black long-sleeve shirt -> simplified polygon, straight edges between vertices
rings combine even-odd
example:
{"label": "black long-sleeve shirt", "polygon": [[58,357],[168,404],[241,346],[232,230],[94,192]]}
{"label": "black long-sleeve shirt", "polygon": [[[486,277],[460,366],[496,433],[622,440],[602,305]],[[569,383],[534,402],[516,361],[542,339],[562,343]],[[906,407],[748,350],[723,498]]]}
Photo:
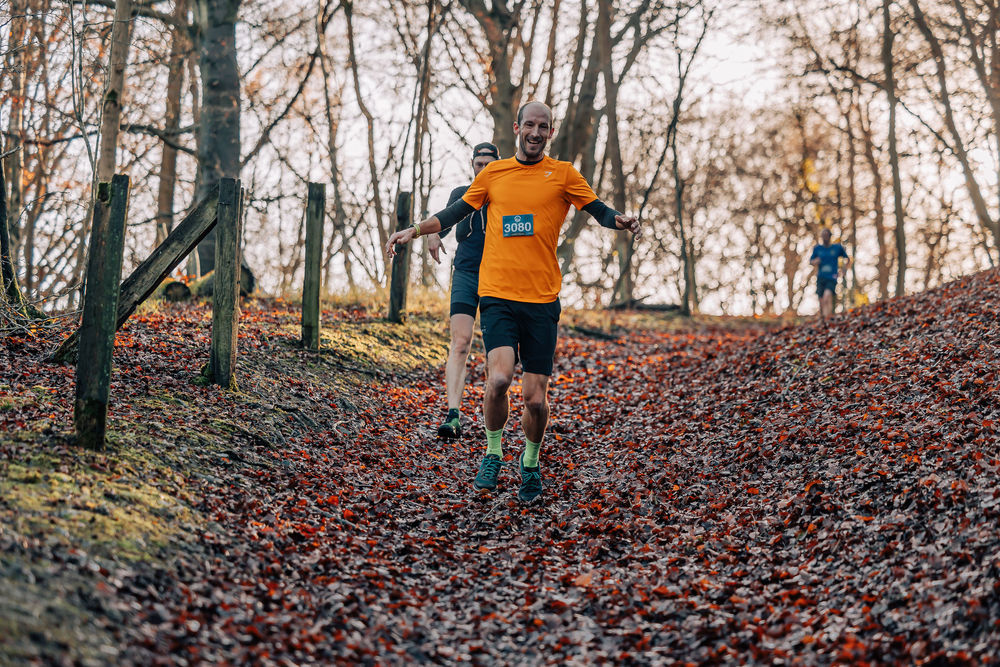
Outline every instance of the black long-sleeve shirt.
{"label": "black long-sleeve shirt", "polygon": [[[446,227],[442,222],[442,229],[439,235],[443,238],[447,236],[454,226],[458,243],[455,253],[453,263],[455,269],[478,273],[484,246],[488,204],[477,210],[473,210],[455,224]],[[448,202],[449,208],[462,198],[469,186],[458,186],[451,192]]]}

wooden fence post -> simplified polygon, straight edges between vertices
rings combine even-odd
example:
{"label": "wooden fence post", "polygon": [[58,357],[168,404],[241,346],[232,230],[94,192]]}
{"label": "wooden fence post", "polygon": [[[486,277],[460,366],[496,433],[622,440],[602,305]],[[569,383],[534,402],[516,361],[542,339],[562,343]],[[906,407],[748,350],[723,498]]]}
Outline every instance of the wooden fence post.
{"label": "wooden fence post", "polygon": [[309,183],[306,216],[305,258],[303,291],[302,292],[302,342],[305,349],[318,350],[320,346],[320,313],[321,261],[323,242],[323,226],[325,207],[325,184]]}
{"label": "wooden fence post", "polygon": [[[388,319],[395,323],[403,323],[405,319],[405,314],[409,268],[410,244],[397,248],[397,253],[393,258],[390,283],[390,303]],[[411,226],[411,208],[412,198],[410,192],[403,191],[398,194],[396,205],[397,231]]]}
{"label": "wooden fence post", "polygon": [[[186,256],[191,253],[200,241],[216,225],[217,186],[206,198],[200,201],[184,219],[152,253],[121,284],[118,301],[117,328],[121,327],[136,309]],[[80,331],[77,330],[63,341],[59,348],[49,355],[49,360],[69,364],[77,351]]]}
{"label": "wooden fence post", "polygon": [[242,226],[242,195],[239,179],[224,178],[220,180],[217,212],[213,304],[212,342],[209,366],[209,374],[212,382],[230,389],[236,389],[234,374],[236,365],[239,315],[239,281]]}
{"label": "wooden fence post", "polygon": [[76,395],[74,407],[74,423],[78,443],[89,449],[99,450],[104,448],[105,441],[110,379],[115,334],[119,285],[121,277],[125,223],[127,216],[129,192],[129,177],[124,175],[114,175],[111,183],[99,183],[92,222],[76,378]]}

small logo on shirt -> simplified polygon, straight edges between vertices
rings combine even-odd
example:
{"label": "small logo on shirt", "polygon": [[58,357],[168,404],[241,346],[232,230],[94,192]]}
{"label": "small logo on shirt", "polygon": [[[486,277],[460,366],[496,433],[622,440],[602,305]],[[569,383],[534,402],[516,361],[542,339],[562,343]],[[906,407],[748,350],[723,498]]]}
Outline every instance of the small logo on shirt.
{"label": "small logo on shirt", "polygon": [[547,178],[554,172],[550,171],[546,171],[545,173],[545,177]]}

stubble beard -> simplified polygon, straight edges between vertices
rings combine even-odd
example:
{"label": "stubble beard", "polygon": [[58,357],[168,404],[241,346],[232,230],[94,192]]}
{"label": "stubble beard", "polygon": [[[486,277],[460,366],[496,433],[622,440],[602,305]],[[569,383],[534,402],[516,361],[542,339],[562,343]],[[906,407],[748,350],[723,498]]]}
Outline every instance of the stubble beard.
{"label": "stubble beard", "polygon": [[525,135],[520,136],[520,147],[526,158],[530,161],[536,161],[543,157],[547,142],[543,139],[540,143],[529,143]]}

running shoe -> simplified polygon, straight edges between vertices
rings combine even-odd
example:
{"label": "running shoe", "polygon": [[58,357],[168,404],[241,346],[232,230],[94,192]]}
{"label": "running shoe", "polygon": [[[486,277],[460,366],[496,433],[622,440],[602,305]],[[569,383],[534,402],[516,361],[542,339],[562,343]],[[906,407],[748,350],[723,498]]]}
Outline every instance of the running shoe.
{"label": "running shoe", "polygon": [[459,417],[456,417],[442,423],[438,430],[438,437],[446,439],[456,439],[461,436],[462,431],[461,422]]}
{"label": "running shoe", "polygon": [[536,500],[542,492],[543,488],[540,472],[540,465],[529,469],[523,465],[523,452],[519,459],[519,463],[521,478],[521,484],[518,493],[518,499],[524,503],[530,503]]}
{"label": "running shoe", "polygon": [[486,454],[480,466],[479,471],[474,481],[475,488],[481,490],[492,490],[496,489],[501,468],[503,464],[500,457],[495,454]]}

